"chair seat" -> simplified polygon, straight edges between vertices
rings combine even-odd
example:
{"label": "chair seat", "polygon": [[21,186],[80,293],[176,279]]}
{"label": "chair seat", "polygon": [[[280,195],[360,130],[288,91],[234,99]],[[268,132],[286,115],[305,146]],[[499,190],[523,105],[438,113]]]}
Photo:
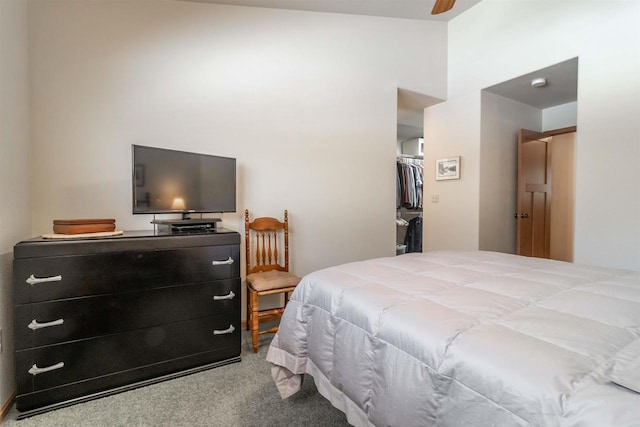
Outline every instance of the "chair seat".
{"label": "chair seat", "polygon": [[247,276],[247,282],[254,290],[259,292],[294,287],[300,282],[301,278],[291,273],[275,270],[270,271],[253,273]]}

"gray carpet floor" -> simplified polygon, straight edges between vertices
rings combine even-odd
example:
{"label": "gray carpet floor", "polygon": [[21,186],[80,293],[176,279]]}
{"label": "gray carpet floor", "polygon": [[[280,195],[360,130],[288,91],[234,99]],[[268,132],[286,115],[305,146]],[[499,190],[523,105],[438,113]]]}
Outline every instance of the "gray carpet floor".
{"label": "gray carpet floor", "polygon": [[271,378],[270,365],[265,360],[266,351],[273,335],[261,335],[259,352],[255,355],[251,350],[250,335],[243,331],[242,361],[152,385],[37,415],[18,421],[15,406],[7,415],[1,426],[27,427],[60,426],[168,426],[174,427],[191,426],[307,426],[348,426],[345,415],[334,407],[318,393],[312,378],[306,374],[301,391],[286,400],[281,399]]}

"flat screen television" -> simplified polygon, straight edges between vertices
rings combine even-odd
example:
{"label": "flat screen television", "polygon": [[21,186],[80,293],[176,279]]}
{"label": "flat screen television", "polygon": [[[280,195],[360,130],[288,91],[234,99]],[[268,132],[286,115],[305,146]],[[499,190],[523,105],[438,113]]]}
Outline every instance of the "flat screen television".
{"label": "flat screen television", "polygon": [[132,145],[132,162],[133,214],[156,214],[179,213],[183,215],[183,219],[188,219],[191,213],[219,213],[236,211],[236,159],[232,158],[137,145]]}

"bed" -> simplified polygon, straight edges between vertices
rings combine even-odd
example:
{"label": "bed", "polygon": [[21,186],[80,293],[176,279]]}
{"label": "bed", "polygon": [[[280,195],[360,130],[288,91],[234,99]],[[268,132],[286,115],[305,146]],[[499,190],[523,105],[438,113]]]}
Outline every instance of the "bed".
{"label": "bed", "polygon": [[283,399],[297,392],[306,373],[312,376],[320,393],[347,416],[349,423],[356,426],[640,426],[640,273],[580,265],[570,263],[491,252],[436,251],[356,262],[320,270],[305,276],[292,295],[266,356],[272,367],[273,378]]}

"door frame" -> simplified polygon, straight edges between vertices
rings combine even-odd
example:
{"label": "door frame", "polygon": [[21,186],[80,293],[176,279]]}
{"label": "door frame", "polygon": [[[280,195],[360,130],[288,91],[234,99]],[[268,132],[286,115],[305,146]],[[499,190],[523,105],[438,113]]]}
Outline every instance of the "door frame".
{"label": "door frame", "polygon": [[[522,240],[523,226],[520,220],[523,212],[521,192],[525,192],[520,181],[521,160],[521,145],[524,139],[531,141],[541,141],[547,138],[552,138],[546,143],[551,145],[553,136],[577,132],[577,126],[570,126],[568,127],[540,132],[521,129],[518,132],[518,177],[516,201],[516,253],[522,256]],[[547,148],[546,163],[546,183],[545,188],[546,197],[545,206],[544,255],[545,259],[550,257],[550,245],[551,239],[550,228],[551,194],[552,177],[551,174],[551,150]]]}

